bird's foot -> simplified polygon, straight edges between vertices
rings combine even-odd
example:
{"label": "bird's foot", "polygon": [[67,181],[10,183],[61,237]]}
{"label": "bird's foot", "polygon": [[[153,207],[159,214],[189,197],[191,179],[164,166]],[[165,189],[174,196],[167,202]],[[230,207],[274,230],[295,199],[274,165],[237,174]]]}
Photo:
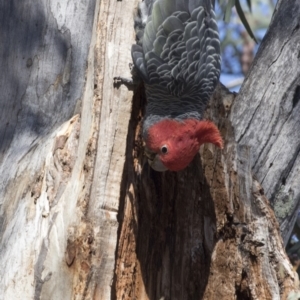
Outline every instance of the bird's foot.
{"label": "bird's foot", "polygon": [[113,78],[114,80],[114,85],[118,85],[118,86],[122,84],[129,85],[127,86],[131,86],[135,85],[134,82],[133,78],[129,78],[118,76]]}
{"label": "bird's foot", "polygon": [[129,66],[132,76],[131,78],[121,77],[123,76],[117,76],[113,78],[114,80],[114,87],[118,88],[123,84],[127,86],[129,90],[130,89],[134,88],[137,86],[138,86],[141,80],[139,76],[138,76],[134,66],[132,63],[129,63]]}

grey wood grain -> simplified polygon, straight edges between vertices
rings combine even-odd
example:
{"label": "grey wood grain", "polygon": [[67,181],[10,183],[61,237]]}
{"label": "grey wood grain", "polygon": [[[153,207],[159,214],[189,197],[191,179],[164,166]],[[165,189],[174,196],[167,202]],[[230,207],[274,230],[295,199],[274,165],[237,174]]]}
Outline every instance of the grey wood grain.
{"label": "grey wood grain", "polygon": [[286,243],[294,223],[285,221],[299,208],[300,192],[300,90],[300,58],[299,54],[300,36],[300,2],[281,1],[277,4],[277,8],[270,27],[260,46],[257,54],[246,80],[241,88],[241,92],[234,103],[230,117],[235,129],[235,137],[238,144],[250,146],[252,159],[251,164],[253,173],[262,185],[267,196],[271,202],[281,226],[283,237]]}

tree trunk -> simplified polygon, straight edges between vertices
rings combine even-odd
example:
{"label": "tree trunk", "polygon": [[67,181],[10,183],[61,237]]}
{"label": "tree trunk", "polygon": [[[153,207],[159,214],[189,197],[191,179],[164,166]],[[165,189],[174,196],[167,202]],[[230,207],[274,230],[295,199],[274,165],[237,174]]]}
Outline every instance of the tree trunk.
{"label": "tree trunk", "polygon": [[[0,287],[5,299],[149,299],[284,299],[298,288],[298,278],[288,261],[280,234],[280,228],[285,242],[288,238],[299,205],[300,129],[299,79],[300,67],[298,51],[300,36],[299,26],[300,4],[290,0],[279,1],[269,30],[262,44],[246,81],[237,97],[219,85],[206,115],[218,124],[225,141],[225,148],[221,151],[207,144],[185,171],[158,173],[150,169],[144,156],[140,130],[145,98],[142,84],[134,93],[123,86],[113,87],[113,77],[117,75],[129,76],[130,48],[134,41],[133,18],[138,1],[75,1],[67,3],[25,0],[21,3],[7,1],[1,5],[2,42],[0,46],[1,114],[0,199]],[[275,210],[276,219],[267,199]]]}
{"label": "tree trunk", "polygon": [[138,2],[98,1],[39,1],[26,0],[21,3],[14,1],[4,1],[1,5],[1,43],[0,47],[1,73],[1,148],[1,198],[0,291],[0,299],[110,299],[112,278],[114,273],[116,244],[119,225],[117,218],[123,169],[125,159],[126,139],[131,109],[132,92],[123,87],[117,90],[113,86],[113,75],[124,73],[129,76],[130,48],[134,40],[133,14]]}

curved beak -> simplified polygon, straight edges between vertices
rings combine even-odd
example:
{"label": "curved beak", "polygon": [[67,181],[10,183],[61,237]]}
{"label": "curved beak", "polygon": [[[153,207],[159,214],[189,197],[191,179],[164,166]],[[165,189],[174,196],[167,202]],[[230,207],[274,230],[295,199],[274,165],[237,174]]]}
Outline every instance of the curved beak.
{"label": "curved beak", "polygon": [[169,169],[165,167],[161,161],[158,155],[157,154],[152,152],[146,147],[145,150],[145,154],[148,158],[148,162],[151,167],[156,171],[161,172],[163,172]]}
{"label": "curved beak", "polygon": [[161,172],[163,172],[169,169],[165,167],[161,161],[158,155],[156,155],[154,159],[154,160],[150,161],[152,160],[148,159],[148,162],[152,168],[156,171]]}

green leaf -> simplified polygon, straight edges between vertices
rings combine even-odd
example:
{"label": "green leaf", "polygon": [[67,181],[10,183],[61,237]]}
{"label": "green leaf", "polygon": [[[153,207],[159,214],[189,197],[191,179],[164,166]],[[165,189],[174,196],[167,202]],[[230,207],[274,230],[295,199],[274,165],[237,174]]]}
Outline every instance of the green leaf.
{"label": "green leaf", "polygon": [[257,41],[253,33],[249,24],[241,7],[239,0],[236,0],[235,3],[236,10],[245,28],[252,39],[257,43]]}
{"label": "green leaf", "polygon": [[224,21],[228,23],[230,19],[233,6],[235,5],[235,0],[228,0],[228,2],[226,8],[224,17]]}

